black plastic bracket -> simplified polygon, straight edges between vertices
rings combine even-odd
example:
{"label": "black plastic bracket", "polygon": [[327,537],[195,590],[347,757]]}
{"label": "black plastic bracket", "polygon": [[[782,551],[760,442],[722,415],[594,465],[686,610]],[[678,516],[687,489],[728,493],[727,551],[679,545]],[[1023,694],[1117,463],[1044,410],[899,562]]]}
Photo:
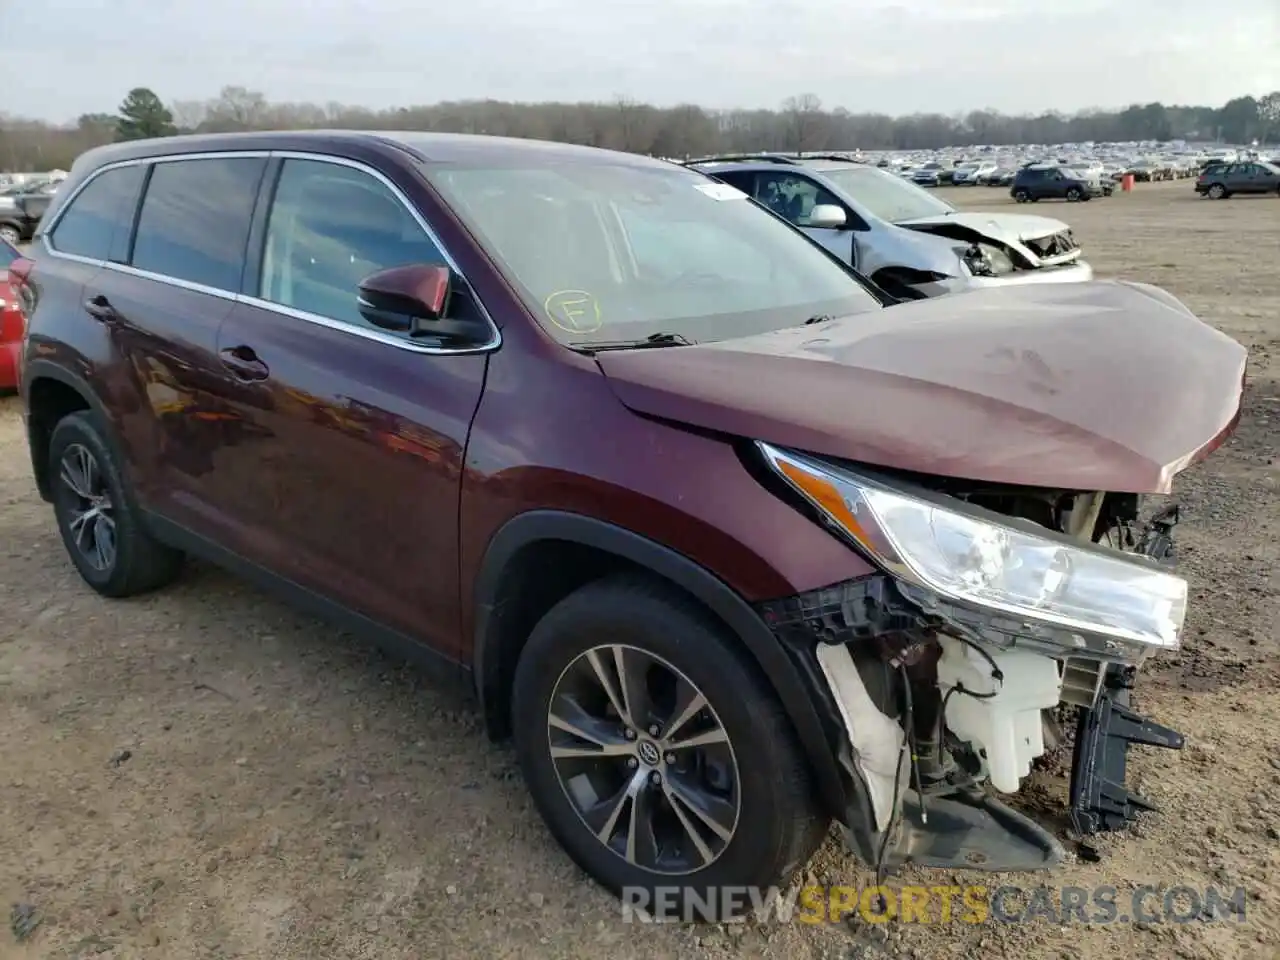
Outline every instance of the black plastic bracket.
{"label": "black plastic bracket", "polygon": [[1125,787],[1128,746],[1132,743],[1182,750],[1185,742],[1183,735],[1169,728],[1145,719],[1128,709],[1128,689],[1104,690],[1095,706],[1081,711],[1076,733],[1070,789],[1070,818],[1075,831],[1082,836],[1122,829],[1140,813],[1155,810],[1153,803]]}
{"label": "black plastic bracket", "polygon": [[925,809],[915,791],[906,791],[903,798],[902,815],[895,842],[888,852],[886,866],[893,869],[909,864],[921,867],[972,870],[986,872],[1018,872],[1050,869],[1063,859],[1064,851],[1057,839],[1043,827],[979,788],[954,790],[950,795],[930,797]]}

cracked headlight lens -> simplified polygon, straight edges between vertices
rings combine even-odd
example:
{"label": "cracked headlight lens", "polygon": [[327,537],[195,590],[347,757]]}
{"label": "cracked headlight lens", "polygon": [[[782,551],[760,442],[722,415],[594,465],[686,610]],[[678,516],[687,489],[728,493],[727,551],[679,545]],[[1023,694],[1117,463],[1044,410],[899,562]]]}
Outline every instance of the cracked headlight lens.
{"label": "cracked headlight lens", "polygon": [[1011,258],[1005,251],[994,245],[983,243],[974,243],[965,250],[962,258],[969,271],[975,276],[1000,276],[1015,271],[1015,266]]}
{"label": "cracked headlight lens", "polygon": [[812,458],[758,443],[769,465],[820,512],[830,526],[889,574],[948,599],[1073,633],[1087,634],[1149,649],[1177,649],[1185,617],[1188,590],[1186,581],[1141,558],[1092,547],[1029,523],[1025,527],[952,500],[913,495]]}

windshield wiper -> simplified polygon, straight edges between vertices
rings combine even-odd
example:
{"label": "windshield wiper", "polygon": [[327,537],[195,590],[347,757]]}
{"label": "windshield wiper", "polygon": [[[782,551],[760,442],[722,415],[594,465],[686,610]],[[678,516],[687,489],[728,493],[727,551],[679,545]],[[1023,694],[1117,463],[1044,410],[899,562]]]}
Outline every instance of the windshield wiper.
{"label": "windshield wiper", "polygon": [[658,332],[641,339],[632,340],[600,341],[589,341],[571,342],[570,346],[589,353],[610,350],[655,348],[659,347],[693,345],[697,342],[677,333]]}

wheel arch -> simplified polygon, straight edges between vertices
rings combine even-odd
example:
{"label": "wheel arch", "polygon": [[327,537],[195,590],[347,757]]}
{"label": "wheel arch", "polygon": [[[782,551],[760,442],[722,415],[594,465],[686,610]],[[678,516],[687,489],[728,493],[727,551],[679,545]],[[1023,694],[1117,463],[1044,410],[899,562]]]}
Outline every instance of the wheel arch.
{"label": "wheel arch", "polygon": [[[510,735],[509,702],[515,663],[532,627],[530,609],[522,603],[520,579],[536,571],[540,579],[550,573],[558,586],[533,607],[540,613],[581,585],[621,569],[643,570],[696,599],[738,639],[779,698],[805,752],[821,802],[832,815],[844,819],[847,807],[846,789],[836,761],[837,749],[829,740],[801,672],[761,618],[737,592],[705,568],[676,551],[632,531],[592,517],[555,510],[533,510],[514,517],[496,532],[486,550],[475,585],[474,682],[488,733],[495,740]],[[558,549],[591,558],[581,566],[554,563]]]}
{"label": "wheel arch", "polygon": [[113,422],[100,398],[86,380],[62,366],[47,360],[37,358],[27,360],[22,378],[22,394],[27,416],[28,441],[34,475],[41,498],[48,502],[51,497],[51,486],[48,474],[48,458],[49,440],[57,423],[71,413],[84,410],[92,411],[103,425],[104,437],[117,464],[124,467],[118,440],[112,426]]}

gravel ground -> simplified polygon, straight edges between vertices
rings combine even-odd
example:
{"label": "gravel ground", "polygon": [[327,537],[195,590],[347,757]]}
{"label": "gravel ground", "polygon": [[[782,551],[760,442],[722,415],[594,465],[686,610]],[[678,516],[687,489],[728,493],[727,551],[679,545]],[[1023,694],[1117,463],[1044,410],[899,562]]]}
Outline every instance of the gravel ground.
{"label": "gravel ground", "polygon": [[[1198,201],[1184,180],[1081,205],[1041,204],[1031,211],[1069,220],[1098,272],[1161,284],[1251,349],[1251,384],[1237,438],[1181,481],[1183,565],[1193,582],[1194,603],[1185,650],[1150,667],[1138,698],[1139,709],[1189,734],[1185,751],[1134,750],[1130,774],[1162,808],[1130,832],[1100,842],[1098,862],[1072,861],[1053,875],[995,879],[1020,884],[1245,886],[1249,896],[1246,922],[1089,926],[1072,923],[898,925],[894,928],[769,923],[716,928],[625,925],[617,904],[572,868],[537,820],[506,748],[489,745],[463,693],[436,687],[351,638],[276,603],[217,570],[196,566],[173,588],[142,600],[107,603],[82,586],[64,555],[49,510],[34,493],[16,401],[0,401],[0,857],[0,906],[12,922],[0,931],[0,957],[314,958],[525,957],[750,957],[973,956],[1074,957],[1098,952],[1165,957],[1262,958],[1280,952],[1280,767],[1273,724],[1280,713],[1277,661],[1280,401],[1280,274],[1274,254],[1280,211],[1275,198]],[[831,841],[810,868],[816,883],[865,884],[869,875]],[[965,208],[1012,208],[1004,191],[975,188],[943,192]],[[1063,779],[1051,772],[1038,775],[1031,798],[1063,796]],[[902,882],[951,883],[947,875],[914,874]],[[1134,356],[1133,377],[1160,376]]]}

